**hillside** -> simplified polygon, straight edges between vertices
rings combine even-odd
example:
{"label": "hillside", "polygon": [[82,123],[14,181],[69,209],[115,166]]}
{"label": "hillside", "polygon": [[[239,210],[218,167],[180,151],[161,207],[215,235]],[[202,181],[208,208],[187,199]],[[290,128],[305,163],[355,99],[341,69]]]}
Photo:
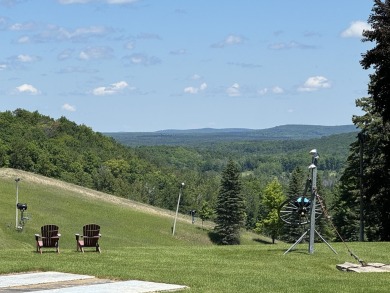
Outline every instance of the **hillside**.
{"label": "hillside", "polygon": [[[127,146],[84,125],[79,125],[63,117],[55,119],[34,112],[19,109],[0,113],[0,167],[18,169],[38,174],[108,194],[173,211],[176,209],[177,197],[181,183],[186,182],[179,211],[184,214],[192,210],[201,211],[204,204],[214,208],[221,180],[220,175],[231,158],[240,168],[245,199],[248,203],[246,213],[247,228],[253,228],[262,209],[261,196],[265,187],[272,178],[277,178],[286,190],[292,173],[298,167],[305,170],[310,161],[309,150],[317,147],[320,157],[318,168],[324,187],[331,191],[341,176],[348,153],[350,144],[356,141],[356,132],[350,132],[300,140],[294,139],[245,140],[229,141],[223,140],[225,136],[220,132],[221,141],[214,140],[213,129],[199,131],[209,133],[204,143],[201,135],[190,137],[194,144],[186,146],[169,146],[165,145],[132,147]],[[290,134],[297,133],[297,128],[302,133],[314,133],[315,129],[308,127],[295,126],[273,130],[274,137],[291,129]],[[227,133],[254,133],[250,131],[232,129]],[[319,127],[318,136],[330,131]],[[341,126],[338,131],[346,131]]]}
{"label": "hillside", "polygon": [[164,130],[153,132],[112,132],[104,134],[128,146],[148,146],[161,145],[184,146],[197,146],[207,144],[225,142],[248,141],[288,140],[304,140],[345,133],[358,132],[354,125],[331,126],[311,125],[284,125],[271,128],[258,130],[252,129],[235,128],[219,129],[208,128],[200,129],[178,130]]}
{"label": "hillside", "polygon": [[[190,237],[186,240],[171,237],[170,228],[172,224],[173,214],[167,211],[138,203],[46,177],[18,170],[8,169],[0,169],[0,191],[2,195],[0,202],[1,225],[0,230],[2,240],[0,248],[27,246],[32,250],[34,246],[33,235],[39,232],[40,226],[51,223],[59,225],[62,234],[61,247],[67,249],[74,246],[74,234],[80,231],[83,225],[91,222],[100,224],[102,228],[102,246],[104,250],[122,246],[177,245],[178,242],[190,244],[196,242],[205,244],[209,243],[206,233],[190,225],[190,220],[180,215],[178,230],[178,235],[184,238]],[[27,223],[24,230],[19,233],[15,231],[15,178],[21,178],[19,186],[19,197],[20,201],[28,204],[27,214],[32,218]],[[5,242],[4,239],[11,239]]]}
{"label": "hillside", "polygon": [[[192,225],[190,216],[178,214],[175,237],[171,230],[174,218],[174,212],[114,196],[47,177],[19,170],[0,168],[0,230],[0,249],[30,248],[32,251],[35,247],[34,234],[39,232],[41,226],[47,224],[56,224],[61,228],[61,249],[74,249],[75,239],[73,234],[81,232],[82,226],[88,223],[97,223],[101,225],[102,238],[101,243],[103,251],[122,247],[145,246],[210,245],[212,244],[208,236],[208,230],[214,226],[211,222],[205,222],[203,226],[199,219]],[[18,187],[19,202],[27,203],[26,215],[30,217],[21,233],[15,230],[15,178],[21,178]],[[243,244],[255,244],[260,236],[246,232],[243,236]],[[262,241],[269,241],[265,237]]]}

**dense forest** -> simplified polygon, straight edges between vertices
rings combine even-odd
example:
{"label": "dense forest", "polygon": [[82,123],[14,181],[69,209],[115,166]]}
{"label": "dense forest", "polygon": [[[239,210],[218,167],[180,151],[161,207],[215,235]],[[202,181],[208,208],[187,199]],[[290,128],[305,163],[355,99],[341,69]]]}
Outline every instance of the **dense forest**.
{"label": "dense forest", "polygon": [[[44,175],[126,198],[173,210],[176,205],[180,182],[186,182],[180,207],[181,213],[187,213],[191,210],[203,211],[208,207],[211,211],[215,206],[221,179],[221,173],[230,159],[238,165],[241,174],[242,190],[246,204],[246,228],[254,229],[262,214],[262,194],[268,183],[278,180],[287,197],[292,173],[298,168],[304,176],[311,159],[309,151],[316,147],[320,154],[318,168],[324,195],[332,202],[332,192],[343,170],[348,155],[349,145],[356,140],[356,132],[333,135],[313,139],[297,140],[234,141],[226,142],[220,140],[212,141],[210,136],[208,143],[183,146],[142,146],[134,147],[126,146],[110,137],[94,131],[85,125],[78,125],[63,117],[55,119],[33,112],[19,109],[0,113],[0,166],[20,169]],[[304,179],[298,189],[304,191]]]}
{"label": "dense forest", "polygon": [[164,130],[153,132],[125,132],[103,133],[111,137],[124,144],[130,146],[148,146],[161,145],[184,146],[203,146],[219,142],[227,143],[228,142],[278,140],[301,140],[319,138],[336,134],[355,132],[359,130],[352,124],[350,125],[331,126],[311,125],[286,125],[278,126],[266,129],[261,129],[257,130],[251,129],[234,128],[218,129],[209,128],[188,130]]}

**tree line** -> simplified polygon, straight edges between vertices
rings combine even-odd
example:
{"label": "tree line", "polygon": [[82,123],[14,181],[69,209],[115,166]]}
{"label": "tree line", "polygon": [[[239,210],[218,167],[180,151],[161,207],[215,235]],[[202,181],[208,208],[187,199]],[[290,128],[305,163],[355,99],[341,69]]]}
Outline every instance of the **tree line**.
{"label": "tree line", "polygon": [[[240,210],[239,225],[268,234],[274,239],[278,237],[289,238],[295,232],[283,230],[274,212],[281,200],[302,192],[308,153],[309,149],[316,148],[321,152],[318,167],[318,185],[321,196],[325,198],[335,224],[343,237],[350,240],[390,241],[390,76],[387,71],[390,66],[390,30],[388,24],[390,20],[390,1],[374,0],[373,9],[368,21],[372,28],[363,32],[363,41],[375,43],[373,48],[362,54],[361,66],[365,69],[373,68],[368,87],[368,96],[357,99],[355,104],[363,111],[362,115],[352,117],[352,122],[359,128],[360,133],[343,134],[309,140],[263,141],[259,142],[249,141],[218,142],[182,147],[156,146],[128,147],[84,125],[78,125],[62,117],[56,120],[38,113],[20,109],[0,113],[0,166],[14,168],[37,173],[126,198],[173,210],[175,206],[180,183],[186,183],[180,208],[181,213],[196,209],[203,219],[211,218],[221,202],[220,195],[223,190],[223,176],[230,161],[234,161],[240,174],[240,193],[243,197],[243,214]],[[322,234],[327,230],[326,224],[320,223]]]}
{"label": "tree line", "polygon": [[[210,146],[188,147],[172,146],[128,147],[84,125],[78,125],[64,117],[54,119],[39,113],[20,109],[0,113],[0,166],[25,170],[133,200],[173,210],[175,209],[180,182],[186,183],[180,207],[180,212],[187,213],[192,210],[196,210],[198,216],[207,219],[217,216],[213,212],[216,208],[223,170],[231,159],[235,162],[240,173],[245,206],[245,228],[254,229],[259,221],[266,216],[268,207],[264,204],[263,195],[268,183],[277,180],[284,192],[288,192],[288,185],[292,173],[298,166],[303,169],[309,162],[308,151],[312,145],[321,145],[325,155],[319,167],[329,194],[333,189],[343,169],[347,146],[354,138],[355,134],[342,134],[320,139],[300,141],[280,141],[217,143]],[[302,192],[302,187],[294,192]]]}

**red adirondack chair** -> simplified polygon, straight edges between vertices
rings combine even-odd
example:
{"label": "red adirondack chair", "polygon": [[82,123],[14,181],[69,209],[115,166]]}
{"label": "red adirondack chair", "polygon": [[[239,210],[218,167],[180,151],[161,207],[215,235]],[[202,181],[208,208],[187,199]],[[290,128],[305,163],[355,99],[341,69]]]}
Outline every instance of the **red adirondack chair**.
{"label": "red adirondack chair", "polygon": [[41,227],[41,234],[35,234],[36,243],[37,247],[37,252],[40,252],[42,255],[42,248],[51,247],[56,248],[56,252],[59,253],[59,241],[61,234],[58,233],[59,229],[57,225],[49,224],[51,225],[45,225]]}
{"label": "red adirondack chair", "polygon": [[99,240],[101,236],[100,231],[100,226],[96,224],[88,224],[83,227],[83,235],[77,234],[75,234],[76,238],[77,250],[78,252],[79,250],[84,253],[84,247],[93,247],[95,248],[97,252],[101,253],[101,250],[99,244]]}

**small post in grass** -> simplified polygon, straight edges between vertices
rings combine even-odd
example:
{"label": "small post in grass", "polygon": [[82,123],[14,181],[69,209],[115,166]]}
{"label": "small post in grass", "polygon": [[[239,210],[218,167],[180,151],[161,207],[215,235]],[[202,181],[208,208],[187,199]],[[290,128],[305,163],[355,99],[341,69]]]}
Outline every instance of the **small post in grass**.
{"label": "small post in grass", "polygon": [[177,205],[175,217],[172,231],[172,235],[174,236],[175,232],[176,224],[178,213],[180,201],[181,196],[182,192],[182,190],[185,184],[183,183],[185,182],[181,183],[180,188],[178,200]]}
{"label": "small post in grass", "polygon": [[19,188],[18,183],[19,183],[21,179],[20,178],[16,178],[15,180],[16,184],[16,203],[15,208],[16,206],[16,211],[15,226],[16,224],[15,228],[18,229],[18,200]]}

